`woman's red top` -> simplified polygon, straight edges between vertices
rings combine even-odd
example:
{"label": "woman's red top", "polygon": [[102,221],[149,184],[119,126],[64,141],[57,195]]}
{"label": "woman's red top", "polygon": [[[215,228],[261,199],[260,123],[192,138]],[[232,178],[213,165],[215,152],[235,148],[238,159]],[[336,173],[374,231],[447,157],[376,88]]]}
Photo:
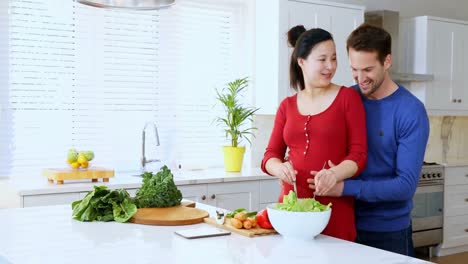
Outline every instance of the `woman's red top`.
{"label": "woman's red top", "polygon": [[[273,157],[284,160],[287,155],[297,173],[296,178],[297,192],[298,198],[308,198],[313,197],[313,192],[308,186],[307,179],[313,177],[309,172],[313,170],[320,171],[323,167],[325,161],[330,160],[336,165],[345,160],[351,160],[356,162],[358,167],[357,175],[364,169],[367,157],[367,150],[365,116],[365,111],[360,96],[355,90],[345,87],[341,87],[335,99],[327,109],[320,113],[313,115],[303,115],[299,113],[297,103],[297,94],[284,99],[278,108],[272,133],[262,163],[262,170],[267,173],[265,166],[266,162]],[[351,241],[355,241],[356,233],[354,215],[354,199],[350,197],[315,197],[323,204],[332,203],[332,213],[329,223],[323,233],[335,237]],[[294,188],[285,182],[279,197],[280,203],[283,196]]]}

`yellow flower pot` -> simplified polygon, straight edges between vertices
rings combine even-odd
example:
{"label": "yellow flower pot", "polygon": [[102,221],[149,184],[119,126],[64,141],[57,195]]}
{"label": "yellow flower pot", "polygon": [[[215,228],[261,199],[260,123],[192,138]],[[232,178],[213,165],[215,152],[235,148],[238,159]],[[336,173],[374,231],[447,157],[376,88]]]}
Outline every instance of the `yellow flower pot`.
{"label": "yellow flower pot", "polygon": [[242,167],[243,159],[245,151],[245,147],[238,147],[224,146],[223,149],[224,159],[225,171],[230,172],[240,172]]}

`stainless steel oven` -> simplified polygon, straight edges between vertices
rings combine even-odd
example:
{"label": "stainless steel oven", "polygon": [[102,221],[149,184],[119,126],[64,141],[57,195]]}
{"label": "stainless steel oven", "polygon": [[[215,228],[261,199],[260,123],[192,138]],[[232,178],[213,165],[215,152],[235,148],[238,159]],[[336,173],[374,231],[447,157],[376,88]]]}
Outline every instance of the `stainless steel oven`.
{"label": "stainless steel oven", "polygon": [[442,242],[443,210],[444,198],[444,166],[437,164],[431,165],[424,165],[420,177],[419,183],[413,199],[412,222],[414,247],[432,246]]}

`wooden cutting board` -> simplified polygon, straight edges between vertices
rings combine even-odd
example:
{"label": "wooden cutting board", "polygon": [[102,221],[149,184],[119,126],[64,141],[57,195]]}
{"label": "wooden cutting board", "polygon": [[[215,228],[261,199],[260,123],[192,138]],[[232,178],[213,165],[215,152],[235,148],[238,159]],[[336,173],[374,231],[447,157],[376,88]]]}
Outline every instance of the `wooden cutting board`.
{"label": "wooden cutting board", "polygon": [[102,178],[104,182],[108,182],[110,177],[114,177],[114,170],[107,169],[99,167],[91,167],[84,169],[62,168],[48,168],[43,170],[43,176],[48,178],[49,182],[53,183],[55,179],[56,182],[57,180],[57,184],[63,184],[65,180],[77,180],[90,179],[94,182],[97,182],[98,179]]}
{"label": "wooden cutting board", "polygon": [[225,223],[222,225],[217,223],[215,219],[213,218],[205,218],[204,221],[209,224],[217,227],[220,228],[243,235],[249,237],[251,237],[269,235],[278,234],[276,233],[278,232],[273,229],[265,229],[257,226],[256,228],[246,229],[238,229],[229,224],[229,218],[225,218]]}
{"label": "wooden cutting board", "polygon": [[187,225],[199,223],[202,223],[204,218],[209,217],[209,213],[206,211],[195,207],[195,203],[191,202],[184,202],[179,206],[160,208],[141,208],[137,210],[137,213],[128,221],[130,222],[138,224],[155,225],[168,226]]}

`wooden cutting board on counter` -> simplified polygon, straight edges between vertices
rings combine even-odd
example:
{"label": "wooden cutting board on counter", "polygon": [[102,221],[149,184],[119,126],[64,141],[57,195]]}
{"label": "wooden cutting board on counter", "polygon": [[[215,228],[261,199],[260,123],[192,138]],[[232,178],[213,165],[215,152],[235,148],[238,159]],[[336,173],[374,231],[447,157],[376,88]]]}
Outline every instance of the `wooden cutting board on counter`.
{"label": "wooden cutting board on counter", "polygon": [[259,236],[270,235],[279,234],[273,229],[265,229],[257,226],[257,227],[249,229],[238,229],[229,224],[229,218],[225,218],[225,223],[222,225],[217,223],[215,219],[213,218],[205,218],[204,221],[209,224],[235,233],[249,237],[254,237]]}
{"label": "wooden cutting board on counter", "polygon": [[206,211],[195,207],[195,202],[182,202],[180,206],[169,207],[161,208],[142,208],[138,209],[136,214],[128,222],[139,224],[168,226],[187,225],[193,224],[202,223],[204,218],[209,217],[209,213]]}
{"label": "wooden cutting board on counter", "polygon": [[98,167],[91,167],[84,169],[60,168],[48,168],[43,170],[42,175],[48,178],[49,182],[53,183],[54,179],[58,184],[63,184],[65,180],[77,180],[90,179],[95,182],[102,178],[104,182],[108,182],[110,177],[114,177],[114,170]]}

